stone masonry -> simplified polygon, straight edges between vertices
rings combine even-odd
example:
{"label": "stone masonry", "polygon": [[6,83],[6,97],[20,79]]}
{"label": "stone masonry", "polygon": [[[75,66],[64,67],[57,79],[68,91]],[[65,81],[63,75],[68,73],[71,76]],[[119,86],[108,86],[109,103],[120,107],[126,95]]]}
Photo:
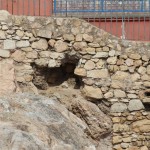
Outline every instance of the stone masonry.
{"label": "stone masonry", "polygon": [[[104,31],[99,29],[84,21],[74,18],[52,18],[36,17],[14,16],[9,15],[7,12],[1,12],[0,17],[0,63],[4,63],[4,59],[14,64],[16,84],[23,86],[27,86],[30,91],[36,92],[36,89],[32,82],[34,71],[32,67],[33,63],[40,67],[45,67],[50,68],[59,67],[66,58],[67,57],[80,59],[74,71],[75,74],[81,77],[84,85],[81,89],[84,95],[89,99],[98,101],[104,100],[111,103],[111,117],[113,124],[113,134],[112,141],[114,150],[150,150],[150,113],[146,106],[150,106],[150,43],[140,43],[127,41],[123,41]],[[0,74],[2,74],[2,68]]]}

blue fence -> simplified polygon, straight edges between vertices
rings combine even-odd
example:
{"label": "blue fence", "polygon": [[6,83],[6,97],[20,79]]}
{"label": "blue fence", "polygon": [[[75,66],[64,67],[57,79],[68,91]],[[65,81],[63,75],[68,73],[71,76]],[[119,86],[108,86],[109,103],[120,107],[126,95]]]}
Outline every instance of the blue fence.
{"label": "blue fence", "polygon": [[67,13],[92,12],[150,12],[150,0],[54,0],[54,13]]}

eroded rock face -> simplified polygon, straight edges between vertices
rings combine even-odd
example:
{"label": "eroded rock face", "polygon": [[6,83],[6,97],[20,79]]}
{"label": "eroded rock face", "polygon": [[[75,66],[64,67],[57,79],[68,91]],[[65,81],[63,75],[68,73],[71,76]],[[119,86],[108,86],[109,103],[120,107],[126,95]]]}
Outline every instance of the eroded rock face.
{"label": "eroded rock face", "polygon": [[55,150],[96,150],[96,146],[87,138],[84,132],[87,128],[86,124],[70,112],[54,98],[47,98],[42,96],[29,94],[27,93],[23,94],[19,93],[21,94],[14,95],[10,97],[5,97],[0,99],[0,108],[1,112],[0,119],[0,137],[1,135],[0,144],[0,148],[5,149],[9,149],[20,150],[22,149],[27,150],[31,149],[35,150],[39,149],[40,150],[50,150],[48,149]]}

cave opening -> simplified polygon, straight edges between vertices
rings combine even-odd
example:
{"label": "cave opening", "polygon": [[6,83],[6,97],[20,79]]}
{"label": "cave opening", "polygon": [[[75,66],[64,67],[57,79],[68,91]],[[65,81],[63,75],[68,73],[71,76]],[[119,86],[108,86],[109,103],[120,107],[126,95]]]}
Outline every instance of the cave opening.
{"label": "cave opening", "polygon": [[34,71],[33,80],[33,84],[40,90],[46,90],[51,87],[58,86],[62,85],[67,87],[71,87],[75,89],[80,89],[80,88],[82,85],[82,78],[74,74],[74,71],[78,62],[78,60],[72,60],[68,61],[66,58],[65,61],[63,60],[60,67],[49,68],[47,67],[41,67],[37,66],[34,62],[32,65]]}
{"label": "cave opening", "polygon": [[144,106],[146,111],[149,112],[150,112],[150,103],[143,103]]}
{"label": "cave opening", "polygon": [[150,97],[150,90],[148,91],[146,91],[145,94],[146,97]]}

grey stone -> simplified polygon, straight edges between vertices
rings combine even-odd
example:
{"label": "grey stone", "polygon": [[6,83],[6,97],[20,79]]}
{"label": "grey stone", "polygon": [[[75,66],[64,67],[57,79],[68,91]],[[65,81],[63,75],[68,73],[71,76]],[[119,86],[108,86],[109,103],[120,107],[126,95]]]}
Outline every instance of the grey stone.
{"label": "grey stone", "polygon": [[93,58],[107,58],[109,54],[108,52],[97,52],[96,55],[93,56]]}
{"label": "grey stone", "polygon": [[60,40],[56,42],[54,47],[57,52],[63,52],[67,50],[68,48],[67,43]]}
{"label": "grey stone", "polygon": [[111,112],[116,113],[125,112],[127,109],[127,105],[124,103],[116,103],[112,105],[111,108]]}
{"label": "grey stone", "polygon": [[2,10],[0,12],[0,21],[7,21],[10,15],[8,11]]}
{"label": "grey stone", "polygon": [[99,70],[93,70],[87,71],[87,77],[96,78],[105,78],[109,77],[109,74],[107,69],[101,69]]}
{"label": "grey stone", "polygon": [[37,32],[37,36],[49,39],[51,39],[52,33],[50,30],[41,29]]}
{"label": "grey stone", "polygon": [[48,46],[47,40],[45,39],[40,39],[39,41],[35,42],[32,43],[31,47],[35,49],[43,50],[47,50]]}
{"label": "grey stone", "polygon": [[49,60],[48,67],[51,68],[58,66],[57,65],[56,60]]}
{"label": "grey stone", "polygon": [[124,91],[116,89],[115,91],[114,89],[114,96],[117,98],[125,98],[126,97],[126,93]]}
{"label": "grey stone", "polygon": [[4,40],[4,49],[12,49],[12,50],[16,48],[16,42],[13,40]]}
{"label": "grey stone", "polygon": [[7,113],[7,121],[0,118],[1,125],[0,123],[0,133],[1,137],[0,144],[1,149],[5,150],[8,149],[15,149],[13,150],[21,149],[28,150],[30,149],[35,150],[39,149],[40,150],[81,150],[93,150],[89,148],[92,147],[96,149],[93,142],[88,139],[84,131],[87,127],[85,123],[80,119],[71,113],[62,105],[58,102],[56,98],[48,98],[43,96],[26,93],[20,93],[20,94],[7,97],[0,99],[0,105],[2,106],[2,110],[1,115],[4,119]]}
{"label": "grey stone", "polygon": [[2,57],[6,58],[10,57],[10,52],[8,50],[4,50],[0,49],[0,57]]}
{"label": "grey stone", "polygon": [[16,47],[19,48],[29,47],[30,45],[29,41],[19,41],[17,42],[16,43]]}
{"label": "grey stone", "polygon": [[1,40],[6,39],[5,32],[0,30],[0,38]]}
{"label": "grey stone", "polygon": [[129,102],[128,109],[131,111],[135,111],[144,109],[144,105],[142,103],[139,99],[134,99],[136,100],[130,100]]}

